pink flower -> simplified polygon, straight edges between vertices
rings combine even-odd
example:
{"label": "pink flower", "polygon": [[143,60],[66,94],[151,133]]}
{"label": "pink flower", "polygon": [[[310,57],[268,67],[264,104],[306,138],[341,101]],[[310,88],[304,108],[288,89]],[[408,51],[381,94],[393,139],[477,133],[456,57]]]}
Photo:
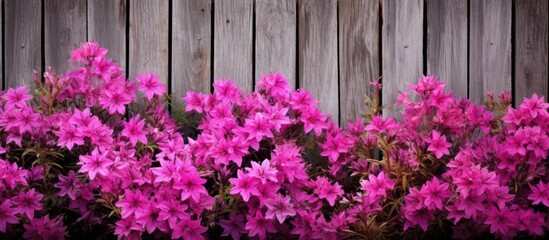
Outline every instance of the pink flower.
{"label": "pink flower", "polygon": [[107,54],[108,50],[104,48],[101,48],[98,43],[94,42],[87,42],[81,44],[80,48],[76,49],[71,52],[71,57],[68,61],[77,61],[82,62],[88,64],[92,61],[98,61],[104,58]]}
{"label": "pink flower", "polygon": [[519,231],[528,231],[530,234],[535,235],[543,235],[543,230],[545,223],[545,218],[544,214],[538,212],[534,212],[534,210],[530,209],[524,210],[519,208],[518,213],[518,217],[516,227],[517,227]]}
{"label": "pink flower", "polygon": [[125,112],[125,105],[130,104],[132,101],[132,97],[130,96],[126,93],[119,89],[115,89],[117,90],[107,90],[102,94],[99,97],[99,103],[101,107],[108,110],[109,114],[116,114],[114,113],[124,114]]}
{"label": "pink flower", "polygon": [[188,214],[186,213],[187,207],[188,209],[187,205],[182,204],[181,202],[172,198],[166,200],[159,203],[157,207],[161,210],[159,213],[159,219],[162,220],[167,220],[170,225],[174,225],[178,221],[185,218],[188,218]]}
{"label": "pink flower", "polygon": [[181,201],[188,199],[190,196],[195,202],[199,202],[201,194],[207,194],[205,187],[203,185],[207,181],[201,178],[195,171],[191,173],[185,173],[181,175],[181,180],[175,183],[173,187],[175,189],[182,190],[181,197]]}
{"label": "pink flower", "polygon": [[248,175],[252,177],[255,177],[260,180],[262,184],[266,184],[268,180],[272,181],[273,182],[278,182],[278,180],[276,176],[278,172],[278,170],[271,168],[269,159],[265,159],[260,166],[256,161],[251,161],[252,168],[246,168],[248,171]]}
{"label": "pink flower", "polygon": [[173,228],[174,228],[172,234],[172,239],[176,239],[195,240],[205,239],[202,235],[202,233],[206,232],[208,228],[201,226],[200,221],[201,220],[192,220],[188,217],[180,220]]}
{"label": "pink flower", "polygon": [[266,239],[266,234],[269,233],[275,233],[276,229],[274,225],[274,221],[269,219],[264,218],[262,213],[258,210],[253,217],[250,213],[246,217],[248,221],[246,224],[245,229],[249,230],[248,235],[251,237],[256,236],[261,240]]}
{"label": "pink flower", "polygon": [[119,235],[121,237],[126,237],[126,239],[139,239],[143,228],[135,219],[135,217],[131,216],[129,217],[123,218],[120,220],[116,222],[116,227],[114,233],[115,235]]}
{"label": "pink flower", "polygon": [[30,224],[24,224],[25,231],[23,234],[23,238],[32,240],[53,239],[64,239],[64,237],[69,235],[66,231],[67,227],[63,225],[63,219],[60,215],[52,219],[49,218],[49,215],[44,216],[44,217],[36,219],[31,219]]}
{"label": "pink flower", "polygon": [[506,207],[499,210],[495,209],[486,212],[487,217],[484,223],[490,225],[490,232],[498,234],[504,237],[513,237],[515,233],[514,232],[516,215],[512,212]]}
{"label": "pink flower", "polygon": [[136,222],[142,225],[150,235],[152,233],[156,230],[154,229],[158,229],[161,231],[167,231],[167,226],[165,222],[165,221],[160,219],[160,214],[161,210],[157,207],[155,203],[150,203],[147,209],[143,215],[136,220]]}
{"label": "pink flower", "polygon": [[427,231],[429,224],[430,221],[434,219],[434,216],[432,212],[427,209],[423,208],[419,209],[415,209],[411,208],[403,207],[403,213],[406,220],[404,226],[404,230],[406,230],[410,227],[417,225],[419,225],[423,231]]}
{"label": "pink flower", "polygon": [[17,211],[16,210],[11,208],[11,202],[8,198],[7,200],[3,200],[2,204],[0,206],[0,232],[6,232],[6,228],[7,224],[14,224],[19,222],[19,220],[16,216]]}
{"label": "pink flower", "polygon": [[434,130],[433,129],[432,136],[425,139],[426,142],[430,144],[427,150],[433,152],[437,158],[441,158],[442,156],[446,154],[447,155],[451,152],[447,149],[453,145],[451,144],[446,141],[446,137],[441,135],[438,131]]}
{"label": "pink flower", "polygon": [[341,153],[345,153],[349,151],[349,149],[353,146],[353,142],[351,139],[344,137],[343,133],[333,134],[326,134],[326,139],[325,143],[319,144],[322,149],[321,156],[327,156],[331,162],[336,162],[338,159]]}
{"label": "pink flower", "polygon": [[369,124],[365,127],[365,131],[367,131],[377,133],[385,133],[392,132],[398,129],[398,125],[394,119],[394,118],[390,117],[384,120],[382,116],[374,116]]}
{"label": "pink flower", "polygon": [[219,225],[223,228],[223,232],[220,236],[229,236],[229,235],[234,239],[240,239],[241,235],[246,232],[244,228],[245,226],[244,221],[244,217],[243,215],[231,213],[228,220],[227,219],[223,219],[219,221]]}
{"label": "pink flower", "polygon": [[217,94],[218,94],[224,99],[226,99],[233,102],[237,102],[239,99],[241,95],[241,91],[237,88],[235,84],[229,80],[217,79],[213,85],[214,89],[215,89]]}
{"label": "pink flower", "polygon": [[42,209],[43,207],[41,203],[42,197],[45,195],[37,193],[36,193],[34,188],[33,188],[27,192],[25,192],[21,191],[17,197],[13,198],[13,202],[17,207],[16,209],[21,213],[27,214],[26,215],[30,218],[28,219],[33,219],[34,217],[34,211],[37,211]]}
{"label": "pink flower", "polygon": [[261,75],[261,79],[257,86],[258,86],[259,89],[265,89],[266,93],[271,95],[276,98],[278,98],[286,96],[292,90],[292,86],[289,84],[287,79],[279,73],[271,73],[267,75]]}
{"label": "pink flower", "polygon": [[73,148],[75,144],[78,145],[83,145],[84,143],[84,137],[80,131],[75,127],[71,124],[67,124],[62,127],[60,127],[60,130],[55,132],[59,137],[58,142],[57,140],[57,145],[60,146],[66,147],[69,151]]}
{"label": "pink flower", "polygon": [[193,110],[198,111],[196,112],[202,113],[204,108],[206,96],[203,94],[190,91],[186,92],[186,96],[181,99],[186,103],[185,110],[185,111],[189,112]]}
{"label": "pink flower", "polygon": [[88,173],[90,179],[93,180],[97,174],[104,176],[107,176],[109,173],[109,167],[115,163],[107,157],[108,151],[103,151],[100,155],[98,148],[95,148],[90,155],[82,155],[79,157],[80,161],[76,164],[83,166],[77,172]]}
{"label": "pink flower", "polygon": [[10,189],[14,189],[20,184],[27,186],[28,184],[26,177],[27,177],[28,171],[18,167],[17,163],[11,163],[0,158],[0,184],[0,190],[6,189],[6,187]]}
{"label": "pink flower", "polygon": [[255,185],[258,181],[255,177],[251,177],[249,174],[245,174],[242,170],[238,170],[237,174],[237,178],[232,178],[228,181],[234,185],[231,189],[230,192],[232,194],[240,194],[245,202],[248,202],[249,198],[253,195],[258,195],[260,194],[255,186]]}
{"label": "pink flower", "polygon": [[4,107],[6,109],[10,109],[14,107],[23,108],[27,107],[26,101],[31,99],[33,98],[32,96],[27,94],[27,86],[22,86],[15,89],[11,88],[8,88],[6,93],[2,95],[2,98],[7,101]]}
{"label": "pink flower", "polygon": [[534,93],[528,100],[528,98],[524,98],[524,102],[519,106],[519,110],[522,111],[526,112],[530,114],[532,118],[536,118],[539,115],[546,117],[549,116],[549,114],[547,110],[549,107],[549,103],[545,103],[544,96],[538,97],[538,95]]}
{"label": "pink flower", "polygon": [[126,190],[122,199],[116,203],[116,206],[121,208],[121,214],[122,218],[127,218],[133,214],[137,217],[142,216],[147,210],[148,205],[149,207],[149,202],[146,196],[144,196],[140,190]]}
{"label": "pink flower", "polygon": [[545,183],[541,181],[536,185],[534,187],[533,185],[529,185],[532,192],[528,195],[528,199],[533,201],[532,204],[536,205],[540,203],[544,205],[549,207],[549,183]]}
{"label": "pink flower", "polygon": [[467,197],[457,198],[454,203],[457,209],[457,210],[461,210],[464,211],[465,215],[467,218],[476,217],[478,212],[485,211],[485,207],[482,203],[484,199],[484,197],[482,196],[469,194]]}
{"label": "pink flower", "polygon": [[318,177],[315,183],[316,187],[314,191],[318,196],[318,197],[322,199],[326,199],[330,205],[330,206],[334,206],[336,198],[337,198],[345,193],[344,192],[341,187],[337,182],[332,185],[330,183],[325,177]]}
{"label": "pink flower", "polygon": [[273,138],[273,134],[271,130],[273,127],[270,123],[270,119],[269,119],[262,113],[256,113],[253,119],[246,119],[244,127],[244,131],[248,133],[249,133],[248,139],[254,139],[257,141],[261,141],[264,137]]}
{"label": "pink flower", "polygon": [[148,72],[144,75],[139,73],[136,77],[136,79],[140,84],[138,90],[144,91],[145,95],[149,101],[150,100],[152,99],[154,95],[161,96],[165,94],[166,92],[166,88],[165,84],[159,81],[159,77],[152,74],[152,73]]}
{"label": "pink flower", "polygon": [[129,138],[131,144],[134,146],[136,145],[138,141],[144,144],[148,143],[147,142],[147,131],[144,130],[145,120],[141,119],[139,115],[137,115],[130,119],[129,122],[123,122],[124,128],[124,130],[122,130],[121,135],[126,137]]}
{"label": "pink flower", "polygon": [[425,204],[429,210],[433,210],[437,209],[442,210],[444,202],[451,196],[451,192],[449,190],[449,185],[446,183],[440,183],[438,178],[434,177],[431,181],[428,182],[422,187],[421,192],[425,193],[426,198],[425,199]]}
{"label": "pink flower", "polygon": [[395,184],[393,180],[386,176],[384,172],[382,171],[376,176],[375,177],[372,173],[368,175],[368,180],[364,180],[361,182],[362,190],[366,191],[369,193],[367,194],[372,194],[376,196],[385,197],[387,196],[387,191],[393,189]]}
{"label": "pink flower", "polygon": [[327,116],[321,113],[318,109],[314,108],[303,112],[300,120],[304,123],[304,129],[306,133],[308,133],[313,130],[317,136],[321,134],[323,129],[328,129],[328,126],[326,122]]}
{"label": "pink flower", "polygon": [[274,199],[269,199],[265,201],[265,205],[266,205],[268,209],[266,213],[265,214],[265,218],[268,219],[273,219],[276,217],[280,223],[283,223],[286,218],[288,217],[295,216],[296,212],[293,207],[293,204],[290,203],[290,199],[291,200],[289,196],[282,197],[280,194],[276,195]]}
{"label": "pink flower", "polygon": [[318,101],[312,98],[311,94],[305,90],[299,89],[296,91],[291,93],[291,95],[290,106],[295,110],[306,110],[312,107],[316,107],[318,103]]}

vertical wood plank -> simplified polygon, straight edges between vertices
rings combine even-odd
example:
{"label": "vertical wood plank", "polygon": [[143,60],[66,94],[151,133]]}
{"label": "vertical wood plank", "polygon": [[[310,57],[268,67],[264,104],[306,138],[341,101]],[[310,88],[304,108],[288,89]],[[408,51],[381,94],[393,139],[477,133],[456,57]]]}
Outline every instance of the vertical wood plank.
{"label": "vertical wood plank", "polygon": [[172,50],[172,88],[173,100],[176,105],[188,90],[197,91],[206,93],[210,93],[211,79],[211,56],[212,12],[210,0],[186,0],[182,1],[173,1]]}
{"label": "vertical wood plank", "polygon": [[44,0],[45,16],[45,43],[44,47],[45,57],[45,63],[46,67],[50,66],[58,73],[63,73],[68,70],[70,65],[66,62],[70,57],[70,52],[75,48],[79,47],[81,43],[87,41],[86,16],[86,0],[75,0],[71,1],[61,0]]}
{"label": "vertical wood plank", "polygon": [[139,73],[144,73],[149,71],[155,75],[159,76],[161,82],[168,83],[168,65],[169,61],[168,50],[168,33],[169,25],[168,21],[169,13],[169,4],[168,0],[133,0],[130,4],[130,19],[129,40],[130,44],[129,49],[129,77],[133,78]]}
{"label": "vertical wood plank", "polygon": [[467,26],[467,0],[427,0],[427,23],[428,27],[427,54],[427,73],[435,75],[441,80],[447,83],[446,87],[459,97],[467,97],[467,40],[468,29]]}
{"label": "vertical wood plank", "polygon": [[469,73],[469,96],[472,101],[476,103],[482,103],[488,91],[492,91],[497,94],[504,90],[511,91],[511,10],[512,6],[511,0],[470,0],[470,39],[469,64],[470,68]]}
{"label": "vertical wood plank", "polygon": [[5,58],[10,60],[4,62],[5,80],[5,87],[15,87],[26,84],[33,85],[34,70],[41,74],[42,70],[42,58],[41,53],[42,49],[41,36],[41,24],[42,6],[40,0],[8,0],[4,1],[5,19],[4,32],[5,30],[4,40],[5,46],[4,50]]}
{"label": "vertical wood plank", "polygon": [[252,91],[253,87],[253,72],[252,74],[253,64],[252,59],[253,37],[252,33],[253,27],[253,0],[217,0],[214,5],[214,78],[230,79],[237,84],[238,87],[246,91]]}
{"label": "vertical wood plank", "polygon": [[296,13],[296,4],[294,0],[256,0],[256,39],[255,62],[255,78],[258,82],[260,75],[272,72],[279,72],[286,77],[295,90],[296,82],[296,33],[296,22],[297,18]]}
{"label": "vertical wood plank", "polygon": [[382,84],[383,82],[382,99],[383,105],[387,105],[388,109],[384,110],[384,115],[388,115],[393,116],[398,112],[394,104],[400,91],[408,90],[408,85],[417,82],[417,78],[423,73],[423,42],[424,6],[423,0],[396,1],[394,0],[383,0],[382,10],[383,14],[382,39]]}
{"label": "vertical wood plank", "polygon": [[353,120],[367,110],[363,100],[364,95],[371,97],[369,83],[376,80],[380,75],[380,48],[379,39],[381,30],[379,26],[379,3],[374,1],[339,0],[339,39],[340,91],[340,101],[341,126],[344,128],[349,120]]}
{"label": "vertical wood plank", "polygon": [[298,5],[298,24],[299,34],[298,38],[299,70],[299,87],[310,91],[314,98],[320,100],[319,107],[322,111],[331,115],[335,123],[339,122],[338,70],[337,57],[337,0],[324,0],[320,1],[310,0],[299,0]]}
{"label": "vertical wood plank", "polygon": [[91,41],[98,42],[100,46],[109,49],[107,58],[111,58],[121,67],[126,68],[126,23],[127,5],[126,0],[87,0],[88,8],[88,40]]}
{"label": "vertical wood plank", "polygon": [[514,46],[515,52],[515,84],[513,88],[515,92],[515,99],[514,103],[517,107],[522,102],[524,98],[530,97],[534,93],[545,96],[547,101],[549,76],[548,75],[548,57],[549,53],[548,40],[548,17],[549,9],[547,0],[522,0],[514,2],[515,6],[515,18],[516,20],[514,32],[515,36],[515,42]]}

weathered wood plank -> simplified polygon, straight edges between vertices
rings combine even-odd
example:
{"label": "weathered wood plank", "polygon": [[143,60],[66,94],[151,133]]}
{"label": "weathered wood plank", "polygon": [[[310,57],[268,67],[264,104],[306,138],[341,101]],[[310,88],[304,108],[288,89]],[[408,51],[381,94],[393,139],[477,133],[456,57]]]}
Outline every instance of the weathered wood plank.
{"label": "weathered wood plank", "polygon": [[253,37],[252,33],[253,27],[253,0],[219,0],[214,3],[215,10],[214,13],[214,78],[230,79],[237,84],[238,87],[247,91],[252,91],[253,87],[253,72],[252,74],[253,64],[252,59]]}
{"label": "weathered wood plank", "polygon": [[379,3],[374,1],[339,0],[339,50],[340,80],[340,104],[341,126],[345,127],[348,121],[355,119],[367,110],[364,104],[363,97],[367,95],[371,98],[369,83],[376,80],[380,75],[380,50],[379,37],[380,32],[379,19]]}
{"label": "weathered wood plank", "polygon": [[262,74],[267,74],[271,72],[279,72],[287,78],[291,85],[295,88],[296,84],[296,40],[296,22],[297,18],[296,13],[296,4],[294,0],[256,0],[256,39],[255,62],[255,78],[257,82]]}
{"label": "weathered wood plank", "polygon": [[186,0],[182,1],[173,1],[172,50],[172,85],[173,103],[177,104],[181,102],[180,99],[185,96],[186,92],[192,90],[206,93],[210,93],[211,79],[211,60],[212,8],[210,0]]}
{"label": "weathered wood plank", "polygon": [[126,68],[126,25],[127,5],[126,0],[88,0],[88,40],[98,42],[100,46],[109,49],[108,58],[112,58],[119,66]]}
{"label": "weathered wood plank", "polygon": [[5,34],[4,36],[5,46],[4,50],[5,58],[10,60],[4,62],[5,66],[5,83],[6,87],[15,87],[26,84],[33,84],[34,70],[41,74],[42,70],[42,58],[41,53],[42,49],[41,38],[41,19],[42,11],[41,0],[8,0],[4,1],[5,19]]}
{"label": "weathered wood plank", "polygon": [[511,10],[512,6],[511,0],[470,0],[470,17],[469,78],[469,98],[476,103],[482,103],[488,91],[492,91],[497,94],[504,90],[511,91]]}
{"label": "weathered wood plank", "polygon": [[338,76],[337,51],[337,0],[325,0],[321,1],[309,0],[299,0],[298,5],[298,24],[299,34],[298,38],[299,70],[298,68],[299,87],[311,92],[314,98],[320,100],[319,107],[323,112],[330,114],[335,122],[339,122]]}
{"label": "weathered wood plank", "polygon": [[382,37],[382,81],[383,85],[382,94],[382,103],[389,108],[384,111],[384,115],[394,115],[399,111],[394,104],[400,91],[408,90],[408,85],[417,82],[417,78],[423,73],[423,46],[424,2],[421,0],[399,1],[389,0],[384,0],[382,7],[383,16]]}
{"label": "weathered wood plank", "polygon": [[57,73],[63,73],[69,69],[69,65],[67,61],[70,57],[70,52],[75,48],[79,47],[81,43],[86,42],[87,38],[86,19],[86,0],[75,0],[71,1],[61,0],[44,0],[45,20],[45,43],[44,47],[45,57],[45,67],[51,66]]}
{"label": "weathered wood plank", "polygon": [[547,0],[522,0],[520,1],[515,1],[515,17],[516,21],[514,30],[515,38],[514,51],[515,49],[515,84],[513,88],[515,92],[515,98],[514,105],[519,105],[525,97],[529,97],[534,93],[540,94],[547,97],[549,77],[548,72],[548,57],[549,53],[548,40],[548,17],[549,9]]}
{"label": "weathered wood plank", "polygon": [[427,23],[428,27],[427,54],[427,73],[435,75],[441,80],[447,83],[446,87],[459,97],[467,97],[467,40],[467,23],[467,0],[427,0]]}
{"label": "weathered wood plank", "polygon": [[168,50],[168,33],[169,25],[168,21],[169,11],[169,4],[168,0],[158,0],[154,1],[148,0],[134,0],[130,2],[130,19],[129,40],[130,44],[129,49],[129,77],[133,78],[139,73],[150,72],[158,76],[163,83],[168,83],[168,65],[169,61]]}

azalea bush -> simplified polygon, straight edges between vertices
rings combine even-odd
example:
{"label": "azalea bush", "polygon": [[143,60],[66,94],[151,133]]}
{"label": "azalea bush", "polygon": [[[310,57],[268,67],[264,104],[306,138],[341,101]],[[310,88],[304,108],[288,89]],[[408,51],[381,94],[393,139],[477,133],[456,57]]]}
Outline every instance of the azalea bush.
{"label": "azalea bush", "polygon": [[107,50],[90,41],[71,53],[72,70],[60,75],[49,69],[42,78],[35,76],[35,85],[8,89],[0,94],[0,238],[57,239],[72,237],[135,239],[274,238],[306,239],[453,238],[464,239],[479,237],[514,238],[542,238],[549,227],[549,173],[548,169],[549,137],[549,104],[535,94],[514,110],[508,93],[500,94],[497,101],[491,93],[484,105],[476,105],[467,99],[459,99],[444,90],[445,84],[432,76],[420,77],[417,84],[410,86],[411,94],[403,91],[397,99],[402,114],[383,118],[379,104],[380,82],[371,83],[375,97],[366,100],[368,112],[342,129],[317,108],[317,101],[305,90],[294,90],[280,73],[261,76],[255,92],[243,92],[229,80],[216,80],[213,94],[188,92],[180,105],[166,93],[166,86],[153,74],[145,73],[128,80],[120,67],[106,56]]}

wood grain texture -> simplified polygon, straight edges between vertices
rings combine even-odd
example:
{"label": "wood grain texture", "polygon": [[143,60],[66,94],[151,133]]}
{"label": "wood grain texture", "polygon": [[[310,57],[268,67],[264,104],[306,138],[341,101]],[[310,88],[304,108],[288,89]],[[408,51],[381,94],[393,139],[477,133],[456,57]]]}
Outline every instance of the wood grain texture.
{"label": "wood grain texture", "polygon": [[324,113],[330,114],[335,122],[339,122],[338,76],[337,29],[337,0],[324,0],[320,1],[310,0],[299,0],[298,5],[298,26],[299,32],[298,41],[299,67],[298,71],[299,87],[311,92],[314,98],[320,100],[319,107]]}
{"label": "wood grain texture", "polygon": [[255,80],[259,81],[261,75],[273,72],[279,72],[286,77],[295,90],[296,82],[296,56],[296,36],[297,20],[295,0],[256,0],[256,32],[255,69]]}
{"label": "wood grain texture", "polygon": [[130,7],[129,52],[129,77],[133,78],[139,73],[151,72],[153,74],[158,76],[163,83],[168,83],[168,65],[169,61],[168,57],[168,32],[169,24],[168,22],[169,8],[168,0],[134,0],[130,2]]}
{"label": "wood grain texture", "polygon": [[98,42],[100,46],[109,49],[107,57],[112,59],[120,66],[125,69],[126,67],[126,25],[127,5],[126,0],[88,0],[88,40]]}
{"label": "wood grain texture", "polygon": [[548,69],[548,57],[549,53],[548,40],[548,17],[549,9],[547,0],[521,0],[514,2],[515,6],[515,42],[514,46],[515,54],[515,84],[513,87],[515,94],[516,101],[514,101],[515,106],[519,105],[525,97],[530,97],[534,92],[539,95],[548,96],[548,84],[549,80]]}
{"label": "wood grain texture", "polygon": [[339,0],[339,52],[340,92],[345,94],[340,94],[340,112],[341,118],[340,125],[344,128],[349,120],[354,120],[367,110],[364,104],[363,97],[367,95],[373,97],[370,93],[370,83],[380,77],[380,48],[379,39],[380,29],[379,22],[380,18],[379,13],[379,3],[374,1]]}
{"label": "wood grain texture", "polygon": [[214,2],[215,12],[214,16],[214,78],[230,79],[237,84],[238,87],[246,91],[253,91],[253,57],[252,53],[253,45],[253,18],[253,0],[219,0]]}
{"label": "wood grain texture", "polygon": [[74,49],[80,46],[81,43],[86,42],[87,38],[86,11],[86,0],[74,0],[70,1],[62,0],[44,0],[45,27],[44,31],[45,37],[45,43],[44,47],[45,57],[45,63],[46,69],[49,65],[59,74],[63,73],[68,70],[70,66],[67,61],[70,57],[70,52]]}
{"label": "wood grain texture", "polygon": [[467,16],[467,0],[427,0],[427,23],[428,27],[427,54],[427,73],[437,76],[441,80],[446,82],[446,89],[452,91],[457,97],[467,97],[468,86],[467,83],[467,43],[468,39]]}
{"label": "wood grain texture", "polygon": [[424,5],[423,0],[396,1],[394,0],[383,0],[382,11],[383,16],[382,37],[382,82],[383,86],[382,93],[382,103],[389,108],[383,111],[385,116],[389,115],[394,116],[399,111],[394,104],[400,91],[408,90],[408,85],[417,82],[417,78],[423,73],[423,43]]}
{"label": "wood grain texture", "polygon": [[496,95],[504,90],[511,91],[511,11],[512,5],[511,0],[470,0],[470,17],[469,78],[469,98],[476,103],[482,103],[488,91],[493,91]]}
{"label": "wood grain texture", "polygon": [[6,87],[17,87],[25,84],[29,85],[33,83],[34,74],[33,70],[42,73],[42,58],[41,53],[42,49],[41,36],[41,24],[42,8],[40,0],[8,0],[4,2],[5,17],[4,34],[5,47],[4,52],[5,58],[10,60],[5,62],[4,70],[5,82]]}
{"label": "wood grain texture", "polygon": [[212,8],[210,0],[186,0],[182,1],[173,1],[172,50],[172,85],[173,103],[177,104],[181,103],[181,97],[184,97],[187,91],[196,91],[206,93],[210,93],[211,79],[211,60]]}

